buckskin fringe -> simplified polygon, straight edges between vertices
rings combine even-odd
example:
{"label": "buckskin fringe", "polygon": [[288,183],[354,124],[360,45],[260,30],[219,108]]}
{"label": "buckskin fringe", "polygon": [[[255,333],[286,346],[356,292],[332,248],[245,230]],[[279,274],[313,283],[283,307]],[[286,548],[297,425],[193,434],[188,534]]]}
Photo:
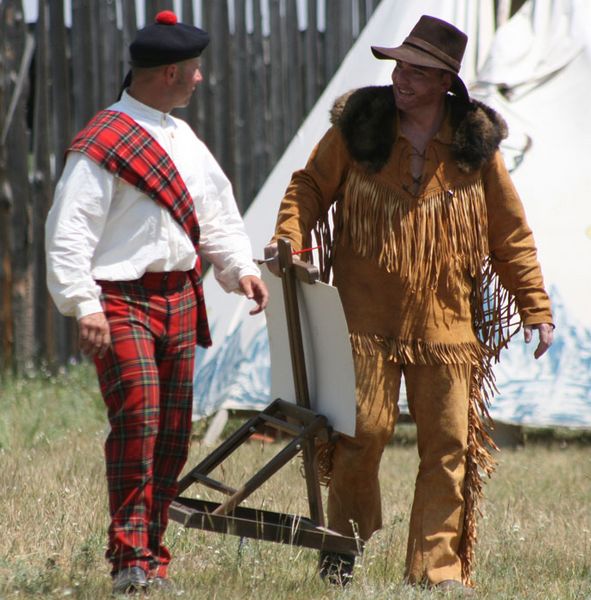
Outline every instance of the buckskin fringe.
{"label": "buckskin fringe", "polygon": [[375,258],[379,264],[389,272],[398,272],[408,283],[411,289],[437,288],[441,273],[446,273],[445,283],[449,289],[453,289],[466,271],[472,276],[476,275],[488,250],[486,207],[482,182],[480,178],[453,190],[439,190],[428,196],[418,199],[395,189],[358,170],[352,170],[347,182],[342,205],[342,233],[346,242],[360,255],[367,258]]}
{"label": "buckskin fringe", "polygon": [[319,484],[327,487],[330,483],[332,471],[333,454],[335,447],[335,441],[330,441],[326,442],[316,441],[316,451],[315,455]]}
{"label": "buckskin fringe", "polygon": [[491,452],[499,450],[488,432],[492,430],[492,420],[488,411],[488,407],[491,397],[488,390],[494,390],[494,378],[491,367],[491,361],[487,360],[477,364],[473,364],[470,389],[468,416],[468,447],[466,461],[466,471],[463,490],[464,504],[463,526],[458,551],[462,569],[462,580],[465,585],[472,585],[471,577],[474,558],[474,553],[477,540],[477,520],[482,514],[479,506],[483,498],[483,481],[481,473],[490,478],[496,467],[496,462]]}
{"label": "buckskin fringe", "polygon": [[[333,206],[329,212],[318,221],[312,231],[318,250],[318,258],[319,280],[324,283],[329,284],[332,271],[333,259],[333,240],[337,233],[332,231],[337,229],[335,222],[335,207]],[[311,256],[312,261],[314,256]]]}
{"label": "buckskin fringe", "polygon": [[471,294],[471,306],[473,321],[473,327],[480,341],[489,349],[491,356],[491,361],[498,362],[501,350],[507,346],[510,340],[520,329],[520,319],[515,298],[509,291],[504,288],[500,282],[498,275],[494,272],[491,257],[487,256],[483,262],[479,275],[475,280]]}
{"label": "buckskin fringe", "polygon": [[387,337],[375,334],[351,332],[350,339],[354,354],[373,356],[380,354],[387,360],[401,364],[418,364],[425,365],[448,364],[480,364],[486,357],[488,353],[485,348],[478,342],[471,342],[456,344],[443,344],[427,342],[420,340],[401,340],[397,338]]}
{"label": "buckskin fringe", "polygon": [[464,523],[458,553],[461,561],[463,582],[467,585],[472,585],[471,576],[475,547],[477,539],[477,518],[482,515],[479,506],[483,496],[483,481],[481,473],[490,478],[496,467],[496,462],[491,451],[499,451],[489,433],[494,428],[488,409],[494,395],[497,391],[492,365],[499,360],[501,350],[505,347],[520,328],[520,321],[514,296],[503,287],[492,266],[492,260],[488,256],[482,266],[479,277],[475,281],[471,297],[473,320],[473,326],[482,346],[486,351],[481,361],[473,363],[469,399],[468,447],[464,488]]}

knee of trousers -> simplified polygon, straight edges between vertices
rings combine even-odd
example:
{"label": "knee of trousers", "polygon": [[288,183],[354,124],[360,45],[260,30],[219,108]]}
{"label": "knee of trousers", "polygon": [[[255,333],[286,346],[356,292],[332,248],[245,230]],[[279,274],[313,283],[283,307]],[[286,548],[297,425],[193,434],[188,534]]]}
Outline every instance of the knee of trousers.
{"label": "knee of trousers", "polygon": [[343,476],[356,478],[360,472],[367,476],[378,472],[381,459],[388,437],[379,431],[372,434],[366,433],[354,437],[342,436],[337,442],[334,450],[333,459],[333,468],[341,471]]}
{"label": "knee of trousers", "polygon": [[[382,405],[378,408],[369,405],[365,398],[363,402],[358,402],[358,406],[356,418],[356,429],[354,438],[349,438],[343,435],[343,439],[348,440],[345,444],[350,450],[361,457],[365,456],[369,458],[373,456],[380,456],[393,433],[398,415],[398,410],[397,406]],[[381,404],[381,402],[376,402],[376,404]]]}
{"label": "knee of trousers", "polygon": [[429,432],[429,435],[421,435],[421,431],[417,431],[417,433],[421,447],[431,452],[440,452],[445,451],[461,453],[466,453],[468,446],[468,435],[467,428],[461,428],[455,429],[443,428],[439,431],[435,432]]}
{"label": "knee of trousers", "polygon": [[121,410],[114,415],[109,414],[109,421],[111,428],[109,439],[122,439],[132,445],[136,444],[139,439],[150,440],[155,444],[159,429],[159,422],[157,413],[153,414],[146,410],[139,410],[129,411]]}
{"label": "knee of trousers", "polygon": [[461,486],[464,480],[466,471],[466,451],[462,448],[444,448],[440,452],[426,453],[420,457],[418,480],[424,483],[438,481],[442,484],[445,480],[446,485]]}
{"label": "knee of trousers", "polygon": [[417,426],[417,442],[419,455],[422,462],[459,462],[464,461],[468,451],[468,420],[466,415],[466,419],[452,420],[445,423],[441,423],[439,427],[433,427],[430,423],[426,427],[420,423]]}

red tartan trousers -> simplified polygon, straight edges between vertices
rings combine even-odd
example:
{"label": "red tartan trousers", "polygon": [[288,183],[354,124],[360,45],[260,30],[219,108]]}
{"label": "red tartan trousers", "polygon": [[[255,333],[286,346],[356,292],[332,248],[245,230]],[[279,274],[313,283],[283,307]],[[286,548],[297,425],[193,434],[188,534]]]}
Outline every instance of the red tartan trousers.
{"label": "red tartan trousers", "polygon": [[111,562],[113,574],[125,567],[140,566],[151,576],[166,577],[171,555],[162,540],[168,522],[168,509],[177,492],[177,479],[186,461],[190,442],[192,414],[192,395],[197,312],[193,287],[185,273],[148,273],[138,280],[126,282],[98,281],[102,289],[102,304],[111,329],[112,345],[103,358],[94,358],[102,394],[107,408],[111,430],[105,444],[106,471],[111,519],[106,557]]}

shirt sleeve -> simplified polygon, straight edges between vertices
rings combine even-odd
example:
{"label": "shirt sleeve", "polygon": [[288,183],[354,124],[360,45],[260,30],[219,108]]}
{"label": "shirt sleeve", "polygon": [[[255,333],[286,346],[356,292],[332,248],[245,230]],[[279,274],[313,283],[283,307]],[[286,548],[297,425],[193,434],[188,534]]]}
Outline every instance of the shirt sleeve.
{"label": "shirt sleeve", "polygon": [[115,186],[115,178],[82,153],[74,152],[69,154],[61,177],[56,187],[53,204],[48,214],[45,227],[46,260],[48,289],[59,311],[66,316],[74,316],[79,319],[86,315],[102,311],[100,300],[100,288],[95,282],[91,274],[93,254],[103,231]]}
{"label": "shirt sleeve", "polygon": [[243,220],[237,208],[230,181],[227,178],[211,153],[205,148],[204,161],[205,192],[203,198],[195,198],[195,204],[201,232],[200,243],[200,251],[204,258],[213,265],[215,278],[226,292],[240,292],[239,281],[242,277],[249,275],[260,277],[261,273],[253,260],[251,243],[246,233]]}
{"label": "shirt sleeve", "polygon": [[349,159],[342,135],[336,127],[331,127],[313,150],[304,168],[294,172],[279,209],[273,242],[282,237],[291,242],[292,248],[297,251],[309,244],[309,235],[319,218],[326,213],[337,197],[342,186],[348,169]]}
{"label": "shirt sleeve", "polygon": [[540,266],[537,257],[537,251],[532,232],[527,222],[524,208],[504,163],[501,153],[498,150],[493,158],[483,171],[488,216],[489,236],[489,244],[493,266],[503,284],[515,297],[522,321],[526,325],[533,325],[543,323],[552,323],[552,316],[550,300],[546,291]]}

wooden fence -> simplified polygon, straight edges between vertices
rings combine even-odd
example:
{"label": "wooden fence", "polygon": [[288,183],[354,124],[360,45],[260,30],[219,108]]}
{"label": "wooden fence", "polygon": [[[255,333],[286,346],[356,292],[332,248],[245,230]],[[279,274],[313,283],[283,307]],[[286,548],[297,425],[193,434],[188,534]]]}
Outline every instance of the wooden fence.
{"label": "wooden fence", "polygon": [[[71,27],[66,27],[63,1],[39,0],[38,21],[32,26],[25,24],[22,0],[0,0],[0,374],[8,369],[21,373],[41,367],[56,368],[77,355],[75,323],[58,315],[45,289],[44,224],[56,181],[63,167],[63,153],[74,133],[99,109],[113,103],[128,67],[127,48],[137,29],[136,3],[132,0],[72,0]],[[191,104],[179,114],[189,122],[212,151],[232,181],[240,209],[246,209],[380,0],[324,0],[326,28],[319,28],[318,0],[302,0],[307,10],[307,27],[298,23],[298,0],[203,0],[199,5],[202,27],[211,33],[212,42],[202,58],[205,79]],[[144,0],[146,23],[160,10],[173,8],[173,0]],[[181,0],[180,5],[184,22],[194,22],[194,0]]]}

